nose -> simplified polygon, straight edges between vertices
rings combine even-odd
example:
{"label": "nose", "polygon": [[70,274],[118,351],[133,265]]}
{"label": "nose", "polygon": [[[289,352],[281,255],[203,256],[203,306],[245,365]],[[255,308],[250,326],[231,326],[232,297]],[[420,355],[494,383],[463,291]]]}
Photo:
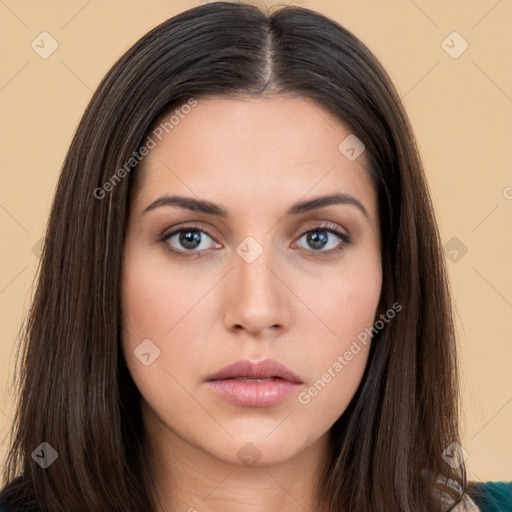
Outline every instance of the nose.
{"label": "nose", "polygon": [[[275,256],[271,254],[270,248],[266,248],[254,259],[245,255],[242,246],[238,252],[233,255],[233,268],[229,275],[228,284],[225,290],[226,296],[224,314],[225,327],[231,330],[243,329],[253,335],[274,335],[288,328],[290,320],[289,300],[293,294],[287,287],[283,267]],[[254,251],[254,245],[249,249]]]}

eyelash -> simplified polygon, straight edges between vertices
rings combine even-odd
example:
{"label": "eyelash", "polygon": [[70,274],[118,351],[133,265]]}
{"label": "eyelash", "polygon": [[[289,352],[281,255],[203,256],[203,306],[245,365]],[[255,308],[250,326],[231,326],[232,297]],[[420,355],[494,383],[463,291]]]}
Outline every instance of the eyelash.
{"label": "eyelash", "polygon": [[[305,235],[311,232],[327,232],[339,238],[340,242],[336,248],[326,251],[310,249],[304,249],[312,252],[316,256],[331,256],[340,253],[352,244],[351,238],[347,235],[339,231],[335,225],[328,223],[318,223],[311,228],[303,232],[298,239],[299,240]],[[165,245],[166,250],[180,257],[202,257],[201,253],[206,251],[180,250],[173,249],[168,242],[171,237],[182,232],[197,232],[204,233],[213,240],[213,237],[206,231],[196,226],[184,226],[174,229],[170,232],[166,231],[156,240]]]}

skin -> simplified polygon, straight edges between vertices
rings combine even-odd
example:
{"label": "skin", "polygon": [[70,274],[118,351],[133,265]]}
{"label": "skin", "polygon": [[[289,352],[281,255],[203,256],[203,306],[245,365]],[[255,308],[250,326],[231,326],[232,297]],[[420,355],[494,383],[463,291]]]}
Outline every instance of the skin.
{"label": "skin", "polygon": [[[352,132],[320,106],[300,97],[273,96],[247,99],[203,98],[147,155],[137,177],[128,222],[122,273],[122,344],[127,366],[142,396],[143,417],[149,443],[147,453],[155,473],[155,493],[161,511],[318,511],[313,499],[315,486],[327,454],[329,429],[344,412],[360,384],[368,358],[370,342],[307,404],[300,403],[295,393],[272,407],[254,408],[233,405],[214,394],[205,383],[206,376],[239,359],[275,358],[301,377],[300,391],[308,390],[349,347],[357,335],[374,324],[381,291],[382,277],[377,196],[365,168],[365,154],[350,162],[337,147]],[[214,202],[230,212],[226,219],[173,206],[160,206],[144,213],[145,208],[164,194],[178,194]],[[369,217],[351,204],[333,205],[299,215],[284,215],[292,203],[337,192],[349,194],[361,202]],[[161,242],[159,237],[181,223],[200,232],[200,244],[182,245],[178,234]],[[160,356],[146,367],[133,352],[144,339],[150,339],[160,350]],[[235,251],[248,235],[254,238],[264,251],[250,264]],[[348,235],[353,243],[334,253],[341,239],[316,227],[315,222],[334,224],[340,233]],[[250,441],[261,459],[251,468],[236,455]],[[308,230],[325,237],[318,246],[307,239]],[[170,252],[169,247],[192,254],[191,258]]]}

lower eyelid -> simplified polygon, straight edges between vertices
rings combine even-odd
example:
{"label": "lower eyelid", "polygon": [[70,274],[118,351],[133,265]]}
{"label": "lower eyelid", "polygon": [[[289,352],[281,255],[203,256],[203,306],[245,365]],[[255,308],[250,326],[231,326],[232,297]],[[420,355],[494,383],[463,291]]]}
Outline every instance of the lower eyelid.
{"label": "lower eyelid", "polygon": [[[329,227],[317,226],[319,227],[313,227],[302,232],[295,243],[296,243],[302,238],[310,232],[321,231],[327,232],[336,237],[340,240],[336,247],[328,250],[318,250],[303,248],[308,251],[318,254],[324,254],[326,255],[335,253],[344,249],[352,243],[350,237],[346,234]],[[214,244],[219,245],[209,233],[203,229],[194,226],[190,227],[184,227],[173,230],[169,233],[165,233],[158,238],[158,241],[164,243],[172,253],[182,255],[197,255],[212,249],[194,250],[173,249],[168,242],[170,238],[182,232],[191,231],[197,232],[206,235],[212,240]]]}
{"label": "lower eyelid", "polygon": [[[157,240],[165,244],[170,247],[169,239],[183,232],[193,231],[199,233],[208,237],[212,240],[214,244],[219,245],[212,236],[208,234],[205,230],[196,228],[189,227],[185,227],[174,230],[169,233],[165,233]],[[188,254],[198,254],[208,249],[205,249],[200,251],[194,250],[186,250],[171,248],[170,250],[175,253]]]}
{"label": "lower eyelid", "polygon": [[306,231],[301,235],[298,238],[296,243],[309,233],[317,231],[320,232],[326,232],[339,239],[339,241],[336,247],[326,250],[316,250],[312,249],[304,248],[305,249],[316,254],[323,254],[327,255],[335,253],[348,247],[352,243],[349,236],[336,230],[328,228],[314,228]]}

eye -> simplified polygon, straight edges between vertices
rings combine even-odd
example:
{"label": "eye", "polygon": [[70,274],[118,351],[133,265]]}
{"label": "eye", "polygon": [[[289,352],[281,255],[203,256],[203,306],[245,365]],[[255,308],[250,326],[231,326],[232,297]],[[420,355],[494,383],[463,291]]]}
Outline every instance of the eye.
{"label": "eye", "polygon": [[320,224],[303,233],[298,242],[305,238],[305,246],[302,244],[302,248],[311,250],[315,253],[322,253],[331,254],[336,253],[345,249],[351,244],[351,240],[349,236],[339,231],[334,225],[328,224],[326,225]]}
{"label": "eye", "polygon": [[[198,257],[201,251],[209,249],[207,242],[208,239],[213,240],[206,232],[196,227],[185,227],[187,228],[176,229],[171,232],[166,232],[160,237],[159,241],[165,244],[167,249],[174,253],[178,253],[187,256],[187,253],[197,254]],[[214,242],[215,246],[219,247],[219,245]]]}
{"label": "eye", "polygon": [[[163,244],[167,250],[179,256],[185,257],[195,255],[198,257],[202,256],[202,252],[207,251],[212,248],[222,247],[214,241],[212,237],[202,229],[197,226],[175,228],[171,231],[164,232],[157,240]],[[335,225],[331,224],[318,224],[301,235],[296,244],[305,238],[305,245],[299,244],[299,248],[305,249],[312,252],[316,255],[327,256],[341,251],[347,248],[352,243],[349,236],[339,231]],[[208,246],[208,239],[214,243]]]}

